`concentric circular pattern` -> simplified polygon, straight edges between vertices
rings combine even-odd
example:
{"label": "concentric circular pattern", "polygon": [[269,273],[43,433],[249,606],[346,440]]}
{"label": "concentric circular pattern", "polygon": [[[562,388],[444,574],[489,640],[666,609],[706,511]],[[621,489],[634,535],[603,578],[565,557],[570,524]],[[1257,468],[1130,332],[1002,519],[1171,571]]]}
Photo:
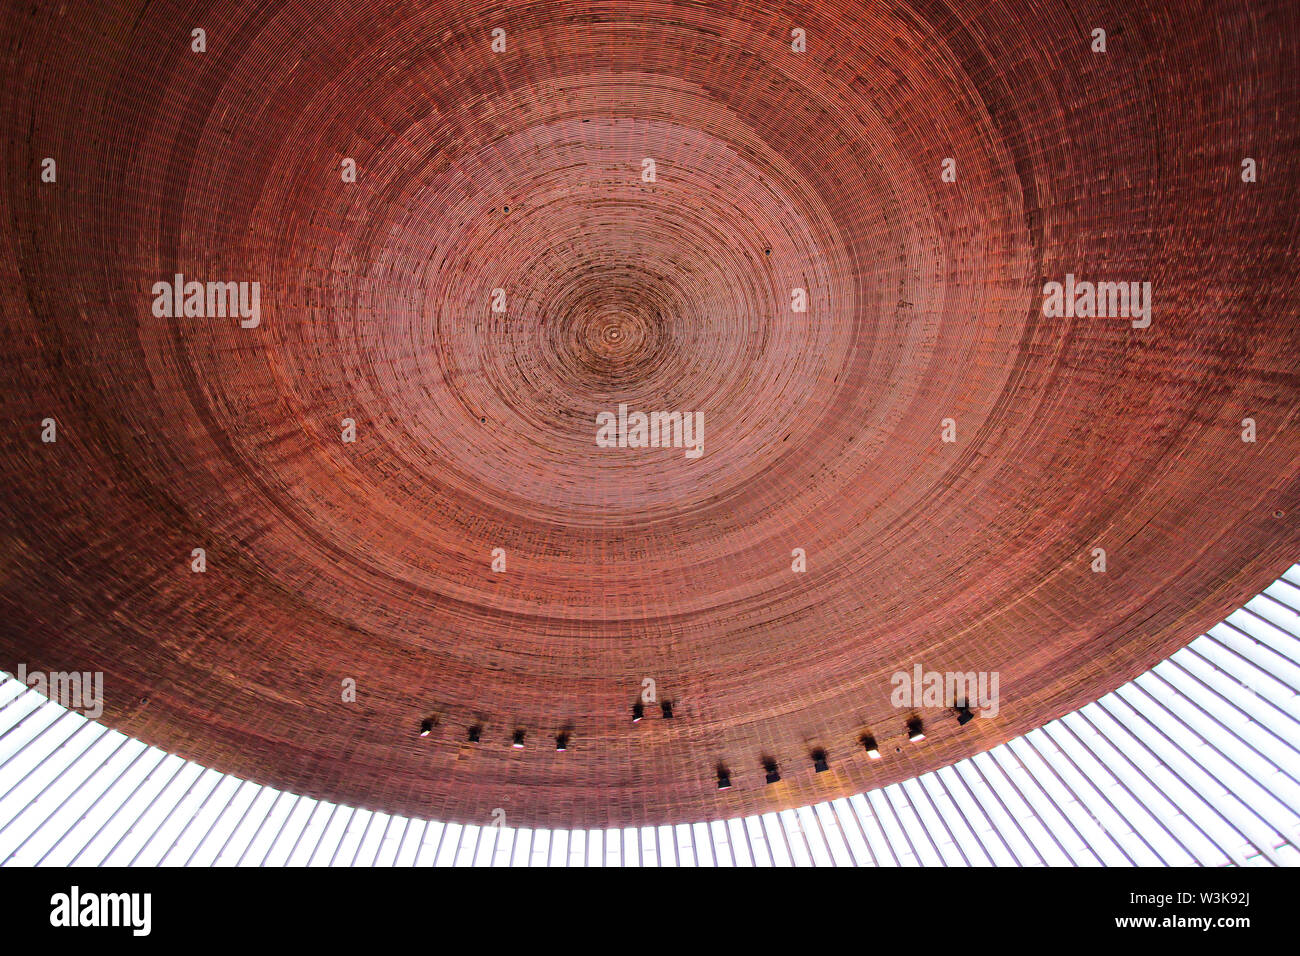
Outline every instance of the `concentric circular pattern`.
{"label": "concentric circular pattern", "polygon": [[[1300,9],[1292,2],[980,3],[286,3],[38,4],[10,10],[4,29],[3,480],[0,666],[104,671],[107,724],[225,772],[334,801],[439,819],[583,827],[699,820],[803,804],[900,780],[1006,741],[1116,687],[1195,636],[1277,576],[1300,547],[1300,334],[1295,330]],[[894,707],[891,674],[998,671],[1000,712],[961,727],[944,709]],[[1152,321],[1044,315],[1044,284],[1078,279],[1151,283]],[[153,288],[181,273],[188,282],[260,282],[260,325],[216,316],[157,316]],[[703,413],[703,451],[598,445],[597,416],[619,410]],[[647,678],[675,715],[630,722]],[[857,741],[872,732],[884,757],[870,762]],[[925,741],[906,740],[910,717],[926,721]],[[813,749],[826,749],[831,771],[813,773]],[[782,781],[765,785],[762,761],[778,763]]]}

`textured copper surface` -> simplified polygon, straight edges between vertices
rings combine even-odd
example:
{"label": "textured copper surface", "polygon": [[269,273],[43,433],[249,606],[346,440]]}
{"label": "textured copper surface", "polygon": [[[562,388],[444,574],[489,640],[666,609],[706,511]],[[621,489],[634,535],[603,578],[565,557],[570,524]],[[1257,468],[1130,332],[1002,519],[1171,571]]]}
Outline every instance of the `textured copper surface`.
{"label": "textured copper surface", "polygon": [[[1168,654],[1267,584],[1300,553],[1296,269],[1300,10],[1293,1],[1124,3],[336,3],[290,0],[268,4],[12,4],[5,13],[0,275],[4,431],[0,433],[0,667],[104,670],[106,722],[151,743],[263,783],[371,808],[470,822],[591,826],[703,819],[807,803],[908,777],[1004,741],[1101,695]],[[929,670],[998,670],[1001,713],[959,728],[949,712],[921,710],[928,737],[910,745],[888,678],[919,663]],[[706,412],[705,452],[597,448],[594,418],[618,407]],[[153,316],[151,286],[177,273],[199,280],[260,281],[262,322]],[[1043,284],[1063,277],[1153,282],[1154,320],[1043,317]],[[629,721],[645,677],[676,714]],[[869,762],[855,741],[870,729],[885,755]],[[764,786],[763,758],[777,760],[784,780]],[[1091,28],[1108,29],[1107,53],[1090,51]],[[808,289],[808,313],[791,312],[792,288]],[[1241,182],[1242,158],[1258,160],[1259,182]],[[1107,573],[1090,571],[1092,548],[1108,550]],[[791,572],[791,549],[807,549],[808,572]],[[814,775],[809,752],[820,746],[831,771]],[[207,53],[190,51],[192,28],[207,30]],[[957,183],[940,181],[943,158],[957,159]],[[731,769],[732,789],[715,790],[717,763]],[[194,547],[207,548],[208,571],[190,571]],[[1258,442],[1241,441],[1242,418],[1257,420]],[[340,441],[341,419],[357,421],[357,442]],[[807,52],[791,51],[791,29],[807,30]],[[40,441],[44,418],[57,419],[58,441]],[[357,680],[357,702],[340,702],[343,679]],[[57,181],[41,182],[42,158],[57,160]],[[342,182],[343,158],[356,159],[357,183]]]}

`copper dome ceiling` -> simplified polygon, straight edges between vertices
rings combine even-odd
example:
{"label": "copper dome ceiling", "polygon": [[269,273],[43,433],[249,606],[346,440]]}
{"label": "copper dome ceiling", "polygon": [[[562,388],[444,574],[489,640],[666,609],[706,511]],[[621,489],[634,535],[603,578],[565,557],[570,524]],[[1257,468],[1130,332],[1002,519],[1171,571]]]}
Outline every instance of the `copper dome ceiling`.
{"label": "copper dome ceiling", "polygon": [[[1296,270],[1300,10],[1294,3],[798,3],[285,3],[34,5],[6,11],[3,202],[2,665],[104,671],[105,722],[145,742],[258,783],[386,812],[483,824],[501,807],[516,825],[595,826],[693,821],[814,803],[909,778],[1012,739],[1116,688],[1181,646],[1275,579],[1300,550],[1300,370]],[[894,707],[891,674],[926,670],[1000,673],[1000,712],[962,726],[944,709]],[[597,418],[619,408],[704,413],[703,451],[599,446]],[[1066,280],[1150,283],[1151,321],[1044,313],[1044,287]],[[259,283],[257,318],[158,314],[154,288],[180,274],[186,281]],[[630,722],[648,678],[658,700]],[[884,755],[869,761],[858,740],[870,732]],[[906,740],[911,717],[927,723],[924,742]]]}

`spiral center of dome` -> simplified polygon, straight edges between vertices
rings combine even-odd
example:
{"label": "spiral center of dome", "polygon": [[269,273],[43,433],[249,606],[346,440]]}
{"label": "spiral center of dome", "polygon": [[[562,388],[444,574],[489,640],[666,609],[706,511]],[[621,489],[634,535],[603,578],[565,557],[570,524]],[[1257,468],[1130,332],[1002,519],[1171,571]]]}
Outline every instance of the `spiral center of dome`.
{"label": "spiral center of dome", "polygon": [[604,306],[579,316],[570,342],[577,363],[592,374],[598,376],[614,372],[625,372],[649,358],[663,334],[662,323],[651,318],[644,311],[622,306]]}

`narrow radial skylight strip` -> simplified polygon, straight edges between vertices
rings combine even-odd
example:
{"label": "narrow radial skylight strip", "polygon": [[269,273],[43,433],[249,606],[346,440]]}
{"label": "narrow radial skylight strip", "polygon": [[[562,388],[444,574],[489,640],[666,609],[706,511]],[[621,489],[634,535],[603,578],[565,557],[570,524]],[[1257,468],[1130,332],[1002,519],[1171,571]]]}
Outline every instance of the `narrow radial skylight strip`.
{"label": "narrow radial skylight strip", "polygon": [[1298,564],[1254,600],[1162,663],[1100,700],[1000,747],[913,780],[827,803],[736,819],[618,830],[543,830],[439,823],[325,803],[217,773],[156,750],[55,704],[6,675],[0,677],[0,858],[3,865],[384,866],[635,866],[1124,865],[1300,865],[1300,568]]}

